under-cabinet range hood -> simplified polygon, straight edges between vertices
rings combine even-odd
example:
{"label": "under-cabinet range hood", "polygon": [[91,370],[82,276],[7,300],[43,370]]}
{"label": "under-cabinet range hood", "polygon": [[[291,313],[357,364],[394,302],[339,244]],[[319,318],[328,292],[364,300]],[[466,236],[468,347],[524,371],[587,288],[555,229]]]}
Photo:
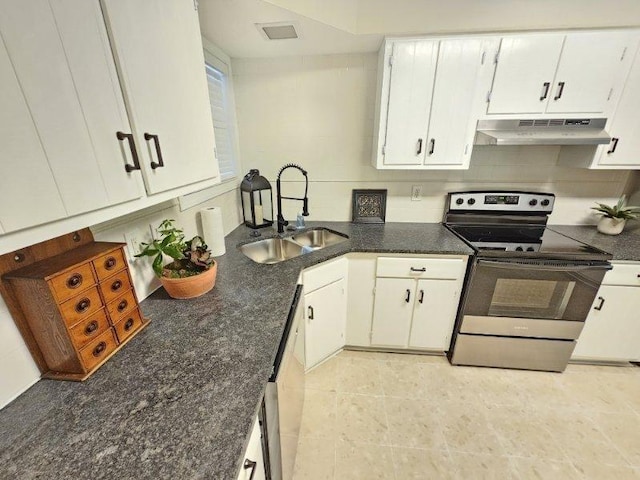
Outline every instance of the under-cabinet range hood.
{"label": "under-cabinet range hood", "polygon": [[611,137],[604,129],[607,119],[603,118],[583,119],[535,119],[479,120],[475,141],[475,145],[597,145],[610,143]]}

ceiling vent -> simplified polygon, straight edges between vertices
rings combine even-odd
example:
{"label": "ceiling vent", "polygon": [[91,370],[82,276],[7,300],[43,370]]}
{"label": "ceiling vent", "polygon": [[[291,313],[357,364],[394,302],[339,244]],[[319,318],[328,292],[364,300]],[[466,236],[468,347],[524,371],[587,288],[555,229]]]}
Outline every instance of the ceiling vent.
{"label": "ceiling vent", "polygon": [[293,22],[276,22],[278,23],[256,24],[256,26],[263,37],[267,40],[276,40],[295,39],[300,38],[296,26]]}

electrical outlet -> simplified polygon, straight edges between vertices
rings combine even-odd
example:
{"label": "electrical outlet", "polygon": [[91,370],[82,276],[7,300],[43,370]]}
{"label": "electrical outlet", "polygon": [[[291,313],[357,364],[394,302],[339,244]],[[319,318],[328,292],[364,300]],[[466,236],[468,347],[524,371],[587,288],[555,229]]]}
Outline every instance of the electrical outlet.
{"label": "electrical outlet", "polygon": [[421,201],[422,197],[422,186],[420,185],[414,185],[412,186],[411,195],[411,200],[414,201]]}
{"label": "electrical outlet", "polygon": [[131,230],[125,234],[125,238],[127,245],[128,252],[131,259],[134,259],[136,255],[141,252],[141,242],[150,243],[153,239],[150,229],[139,227],[138,228]]}

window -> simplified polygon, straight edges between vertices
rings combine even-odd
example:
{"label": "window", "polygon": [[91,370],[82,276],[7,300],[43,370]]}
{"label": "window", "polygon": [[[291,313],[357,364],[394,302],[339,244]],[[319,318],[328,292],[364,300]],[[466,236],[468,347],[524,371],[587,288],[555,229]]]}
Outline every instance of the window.
{"label": "window", "polygon": [[[223,68],[217,68],[207,62],[205,65],[209,91],[210,104],[213,121],[217,155],[220,173],[222,182],[228,180],[237,176],[237,167],[234,153],[233,124],[229,99],[228,77]],[[226,65],[221,63],[217,67],[226,67]]]}

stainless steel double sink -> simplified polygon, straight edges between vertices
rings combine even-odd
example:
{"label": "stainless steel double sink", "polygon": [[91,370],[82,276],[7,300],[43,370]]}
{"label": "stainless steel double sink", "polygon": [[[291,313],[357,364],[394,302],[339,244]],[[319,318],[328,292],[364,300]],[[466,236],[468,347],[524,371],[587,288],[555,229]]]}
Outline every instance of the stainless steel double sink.
{"label": "stainless steel double sink", "polygon": [[257,263],[268,264],[274,264],[334,245],[341,243],[348,240],[348,236],[325,228],[314,228],[288,237],[283,238],[277,237],[264,239],[239,246],[239,250],[246,256]]}

